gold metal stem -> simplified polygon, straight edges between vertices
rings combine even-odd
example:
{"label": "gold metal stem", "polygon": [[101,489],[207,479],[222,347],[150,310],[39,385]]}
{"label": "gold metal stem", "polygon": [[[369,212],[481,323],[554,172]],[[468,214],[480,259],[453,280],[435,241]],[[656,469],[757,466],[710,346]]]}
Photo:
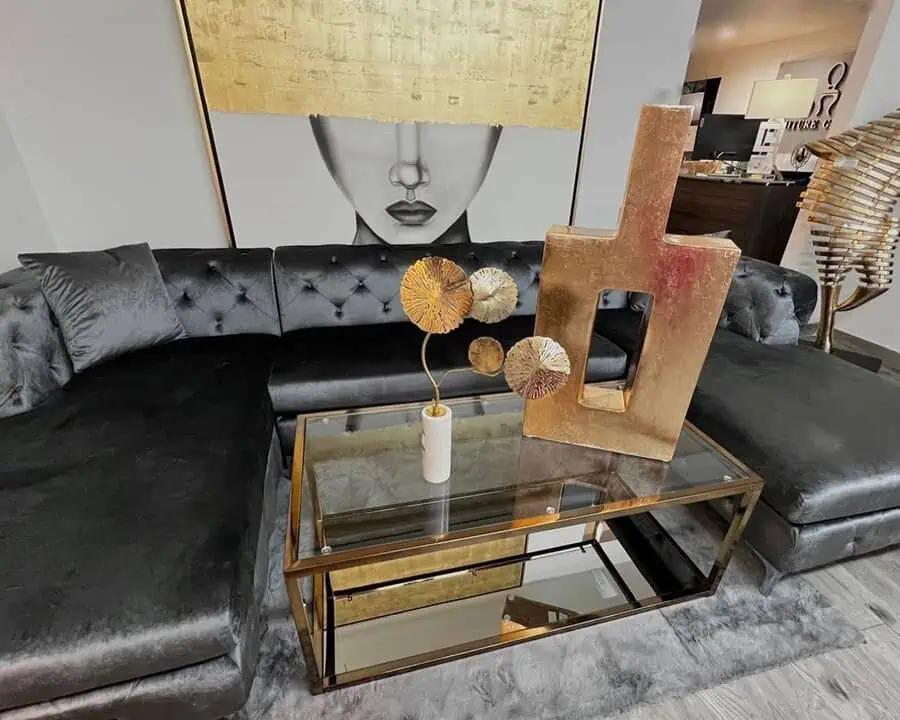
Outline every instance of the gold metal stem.
{"label": "gold metal stem", "polygon": [[421,360],[424,370],[430,381],[434,390],[432,415],[436,417],[438,416],[438,410],[440,402],[440,398],[439,383],[436,382],[427,364],[426,353],[427,345],[432,333],[426,333],[421,349]]}
{"label": "gold metal stem", "polygon": [[817,347],[827,353],[831,353],[832,349],[832,337],[834,328],[836,311],[838,299],[840,292],[840,287],[831,285],[821,285],[821,312],[817,331],[816,344]]}

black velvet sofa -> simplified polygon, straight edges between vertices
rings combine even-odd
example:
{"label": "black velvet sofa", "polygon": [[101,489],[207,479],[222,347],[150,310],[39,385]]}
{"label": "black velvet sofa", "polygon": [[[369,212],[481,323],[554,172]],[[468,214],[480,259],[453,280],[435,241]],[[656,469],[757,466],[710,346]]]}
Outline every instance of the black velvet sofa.
{"label": "black velvet sofa", "polygon": [[[744,535],[767,569],[760,591],[768,594],[781,577],[900,544],[900,385],[805,344],[797,344],[800,330],[816,307],[817,285],[809,276],[757,260],[742,258],[735,272],[718,330],[715,334],[688,413],[688,419],[760,474],[767,484]],[[631,307],[598,314],[595,329],[631,354],[638,338],[641,307]],[[730,509],[719,506],[717,510],[730,516]]]}
{"label": "black velvet sofa", "polygon": [[[421,334],[405,322],[397,297],[400,277],[410,262],[429,253],[451,257],[469,272],[488,264],[512,273],[520,292],[515,316],[488,329],[472,321],[430,346],[429,359],[437,371],[463,366],[469,338],[489,333],[507,345],[532,332],[542,250],[541,242],[434,247],[362,247],[330,246],[218,251],[162,250],[154,253],[170,298],[189,338],[118,357],[74,375],[36,278],[20,269],[0,276],[0,369],[0,398],[25,405],[36,396],[47,396],[36,408],[0,420],[0,720],[218,718],[242,707],[255,670],[274,496],[298,412],[427,399],[430,390],[418,363]],[[806,386],[848,384],[827,402],[841,406],[857,386],[888,428],[896,427],[896,396],[877,399],[873,376],[802,348],[769,346],[765,341],[791,342],[815,303],[814,283],[797,274],[748,260],[737,273],[722,323],[714,343],[690,415],[701,427],[759,471],[770,483],[748,536],[772,567],[788,572],[899,541],[894,460],[871,455],[871,446],[883,439],[873,428],[830,425],[805,389],[787,411],[777,405],[807,372]],[[602,298],[587,376],[591,382],[622,378],[627,370],[641,299],[611,292]],[[460,373],[449,376],[442,390],[447,396],[505,391],[503,379]],[[792,483],[794,465],[811,477],[824,466],[825,487]],[[872,496],[840,489],[842,475],[864,480]],[[842,509],[854,518],[833,520]],[[810,513],[812,498],[823,511]]]}
{"label": "black velvet sofa", "polygon": [[[21,269],[0,275],[0,383],[0,398],[24,407],[37,396],[49,396],[35,408],[0,420],[0,719],[48,718],[140,720],[218,718],[243,706],[255,669],[276,481],[285,466],[277,431],[290,449],[296,414],[314,410],[426,399],[430,391],[418,361],[422,335],[406,322],[397,297],[401,275],[410,263],[430,252],[451,257],[470,272],[486,264],[505,268],[517,281],[520,299],[514,317],[489,329],[471,320],[454,335],[435,338],[428,355],[435,370],[465,366],[468,338],[489,332],[508,346],[532,332],[542,250],[541,243],[389,248],[318,247],[212,251],[164,250],[154,253],[165,285],[189,339],[130,353],[74,374],[36,277]],[[614,379],[625,372],[626,353],[597,335],[588,372],[590,380]],[[452,374],[443,387],[446,396],[505,390],[502,378]],[[604,302],[623,304],[625,297],[608,295]]]}

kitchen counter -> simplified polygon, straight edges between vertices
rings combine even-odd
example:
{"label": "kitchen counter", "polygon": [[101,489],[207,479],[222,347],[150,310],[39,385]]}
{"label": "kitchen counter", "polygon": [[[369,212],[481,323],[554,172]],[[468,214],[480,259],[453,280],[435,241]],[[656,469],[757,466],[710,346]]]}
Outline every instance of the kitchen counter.
{"label": "kitchen counter", "polygon": [[731,230],[730,237],[745,255],[779,264],[786,248],[798,211],[796,204],[805,184],[797,181],[783,181],[722,175],[681,175],[678,180],[666,231],[673,234],[696,235]]}
{"label": "kitchen counter", "polygon": [[714,174],[683,174],[678,177],[707,181],[731,183],[744,184],[771,185],[796,185],[799,181],[791,180],[782,180],[768,179],[761,177],[743,177],[734,175]]}

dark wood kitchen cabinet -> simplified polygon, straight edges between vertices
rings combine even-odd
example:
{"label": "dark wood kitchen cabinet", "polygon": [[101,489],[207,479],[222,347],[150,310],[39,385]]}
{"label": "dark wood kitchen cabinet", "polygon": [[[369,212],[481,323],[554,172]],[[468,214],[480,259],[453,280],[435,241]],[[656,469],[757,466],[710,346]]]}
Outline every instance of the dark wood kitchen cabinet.
{"label": "dark wood kitchen cabinet", "polygon": [[771,181],[731,178],[714,178],[707,176],[681,176],[678,180],[667,227],[668,233],[694,235],[730,230],[732,240],[746,255],[779,264],[786,248],[798,211],[796,204],[804,187],[803,183],[792,181]]}

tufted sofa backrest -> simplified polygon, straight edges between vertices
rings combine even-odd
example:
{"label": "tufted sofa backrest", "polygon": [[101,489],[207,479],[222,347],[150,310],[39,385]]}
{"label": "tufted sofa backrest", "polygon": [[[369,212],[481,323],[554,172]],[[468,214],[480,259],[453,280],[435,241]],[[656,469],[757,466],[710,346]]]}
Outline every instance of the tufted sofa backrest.
{"label": "tufted sofa backrest", "polygon": [[38,405],[57,388],[67,383],[73,372],[60,332],[53,319],[48,305],[41,291],[37,276],[23,268],[0,274],[0,417],[18,414]]}
{"label": "tufted sofa backrest", "polygon": [[223,249],[207,250],[175,249],[154,251],[154,256],[175,309],[189,337],[206,337],[219,335],[254,334],[281,335],[281,330],[272,270],[272,250],[267,248],[248,249]]}
{"label": "tufted sofa backrest", "polygon": [[[307,328],[378,324],[406,321],[398,299],[400,280],[409,264],[429,254],[450,258],[470,273],[484,266],[497,266],[512,274],[520,291],[516,315],[534,315],[540,277],[543,242],[433,246],[308,246],[271,249],[159,250],[154,253],[175,309],[190,337],[251,333],[274,334]],[[31,272],[20,269],[0,274],[0,417],[32,408],[72,376],[71,365],[60,334],[36,278]],[[761,343],[796,344],[801,326],[807,322],[817,302],[817,283],[807,275],[750,258],[742,258],[737,267],[719,325]],[[600,309],[624,307],[625,294],[612,292],[601,297]]]}
{"label": "tufted sofa backrest", "polygon": [[[442,245],[368,246],[297,246],[276,248],[274,261],[276,286],[284,332],[309,328],[381,324],[407,321],[399,300],[400,281],[407,268],[418,259],[428,256],[446,257],[458,264],[469,274],[485,266],[497,267],[509,273],[517,284],[519,295],[515,315],[535,315],[543,248],[543,241]],[[624,307],[624,297],[609,292],[602,300],[603,307]]]}
{"label": "tufted sofa backrest", "polygon": [[808,322],[817,302],[818,290],[816,282],[805,274],[750,257],[742,257],[733,274],[732,281],[719,322],[719,326],[740,334],[760,343],[770,344],[792,345],[798,343],[801,327]]}
{"label": "tufted sofa backrest", "polygon": [[806,324],[815,309],[818,296],[818,287],[812,278],[797,271],[750,257],[741,257],[734,272],[718,325],[765,345],[796,345],[802,326]]}
{"label": "tufted sofa backrest", "polygon": [[485,266],[496,266],[508,272],[515,280],[520,293],[515,314],[534,314],[542,255],[542,242],[474,245],[339,246],[335,245],[278,247],[275,252],[274,265],[278,298],[284,331],[337,326],[369,325],[402,322],[406,320],[399,298],[400,280],[408,267],[420,258],[433,255],[448,258],[457,263],[468,273]]}

